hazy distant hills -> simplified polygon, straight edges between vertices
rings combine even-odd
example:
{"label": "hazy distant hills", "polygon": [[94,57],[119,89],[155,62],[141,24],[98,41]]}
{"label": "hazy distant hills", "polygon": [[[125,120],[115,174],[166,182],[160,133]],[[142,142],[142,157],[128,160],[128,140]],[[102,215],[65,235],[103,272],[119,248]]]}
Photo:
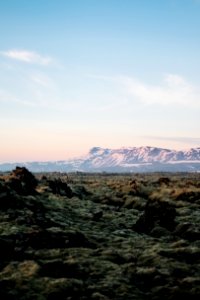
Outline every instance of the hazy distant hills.
{"label": "hazy distant hills", "polygon": [[37,162],[19,163],[6,163],[0,164],[0,171],[9,171],[17,166],[24,166],[33,172],[70,172],[74,171],[91,172],[152,172],[156,171],[177,172],[200,172],[200,147],[181,151],[152,147],[133,147],[116,149],[112,149],[97,147],[93,147],[88,154],[80,158],[71,159],[64,161]]}

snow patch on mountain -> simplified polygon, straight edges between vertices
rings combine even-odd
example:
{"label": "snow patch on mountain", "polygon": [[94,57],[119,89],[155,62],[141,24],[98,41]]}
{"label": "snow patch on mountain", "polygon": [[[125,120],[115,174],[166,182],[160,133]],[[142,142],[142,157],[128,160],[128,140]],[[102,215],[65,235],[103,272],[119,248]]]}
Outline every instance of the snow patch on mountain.
{"label": "snow patch on mountain", "polygon": [[180,172],[200,172],[200,147],[186,150],[180,150],[180,151],[168,149],[147,146],[145,147],[131,147],[115,149],[96,147],[91,148],[87,155],[77,158],[64,161],[48,162],[13,163],[7,164],[0,164],[0,171],[9,171],[17,166],[25,166],[33,172],[55,172],[53,171],[64,172],[78,171],[89,172],[100,172],[104,171],[109,172],[152,172],[157,171]]}

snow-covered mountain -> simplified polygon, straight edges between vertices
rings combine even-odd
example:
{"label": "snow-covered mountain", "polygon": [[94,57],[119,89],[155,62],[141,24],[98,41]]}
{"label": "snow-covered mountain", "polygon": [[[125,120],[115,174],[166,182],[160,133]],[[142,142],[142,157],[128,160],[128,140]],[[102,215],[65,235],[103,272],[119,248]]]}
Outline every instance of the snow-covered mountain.
{"label": "snow-covered mountain", "polygon": [[132,147],[116,149],[112,149],[97,147],[93,147],[86,156],[79,158],[65,161],[49,162],[34,162],[24,163],[4,164],[0,164],[0,170],[5,171],[13,169],[16,165],[21,166],[25,166],[30,170],[34,172],[54,172],[52,171],[63,172],[79,171],[86,172],[152,172],[156,171],[179,172],[200,172],[200,147],[179,151],[148,146],[146,147]]}

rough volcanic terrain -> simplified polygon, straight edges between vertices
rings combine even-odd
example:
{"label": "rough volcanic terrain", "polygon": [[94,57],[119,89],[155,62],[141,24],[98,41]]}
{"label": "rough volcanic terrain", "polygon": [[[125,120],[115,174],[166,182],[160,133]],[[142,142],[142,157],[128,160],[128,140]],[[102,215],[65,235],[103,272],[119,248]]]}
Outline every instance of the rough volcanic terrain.
{"label": "rough volcanic terrain", "polygon": [[25,168],[17,167],[14,171],[0,175],[0,299],[47,300],[92,299],[96,300],[169,299],[199,299],[200,294],[200,174],[126,174],[94,174],[76,173],[72,174],[50,173],[33,175]]}

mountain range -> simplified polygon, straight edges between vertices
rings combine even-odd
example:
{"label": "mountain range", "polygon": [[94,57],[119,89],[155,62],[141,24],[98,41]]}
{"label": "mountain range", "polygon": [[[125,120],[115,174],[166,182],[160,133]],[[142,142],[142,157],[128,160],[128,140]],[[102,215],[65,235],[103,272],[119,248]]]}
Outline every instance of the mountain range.
{"label": "mountain range", "polygon": [[24,166],[33,172],[74,172],[78,171],[83,172],[200,172],[200,147],[186,150],[175,150],[153,147],[148,146],[144,147],[133,147],[114,149],[95,147],[91,148],[87,155],[73,159],[69,159],[65,161],[32,162],[22,163],[0,163],[0,171],[9,171],[13,169],[17,166]]}

